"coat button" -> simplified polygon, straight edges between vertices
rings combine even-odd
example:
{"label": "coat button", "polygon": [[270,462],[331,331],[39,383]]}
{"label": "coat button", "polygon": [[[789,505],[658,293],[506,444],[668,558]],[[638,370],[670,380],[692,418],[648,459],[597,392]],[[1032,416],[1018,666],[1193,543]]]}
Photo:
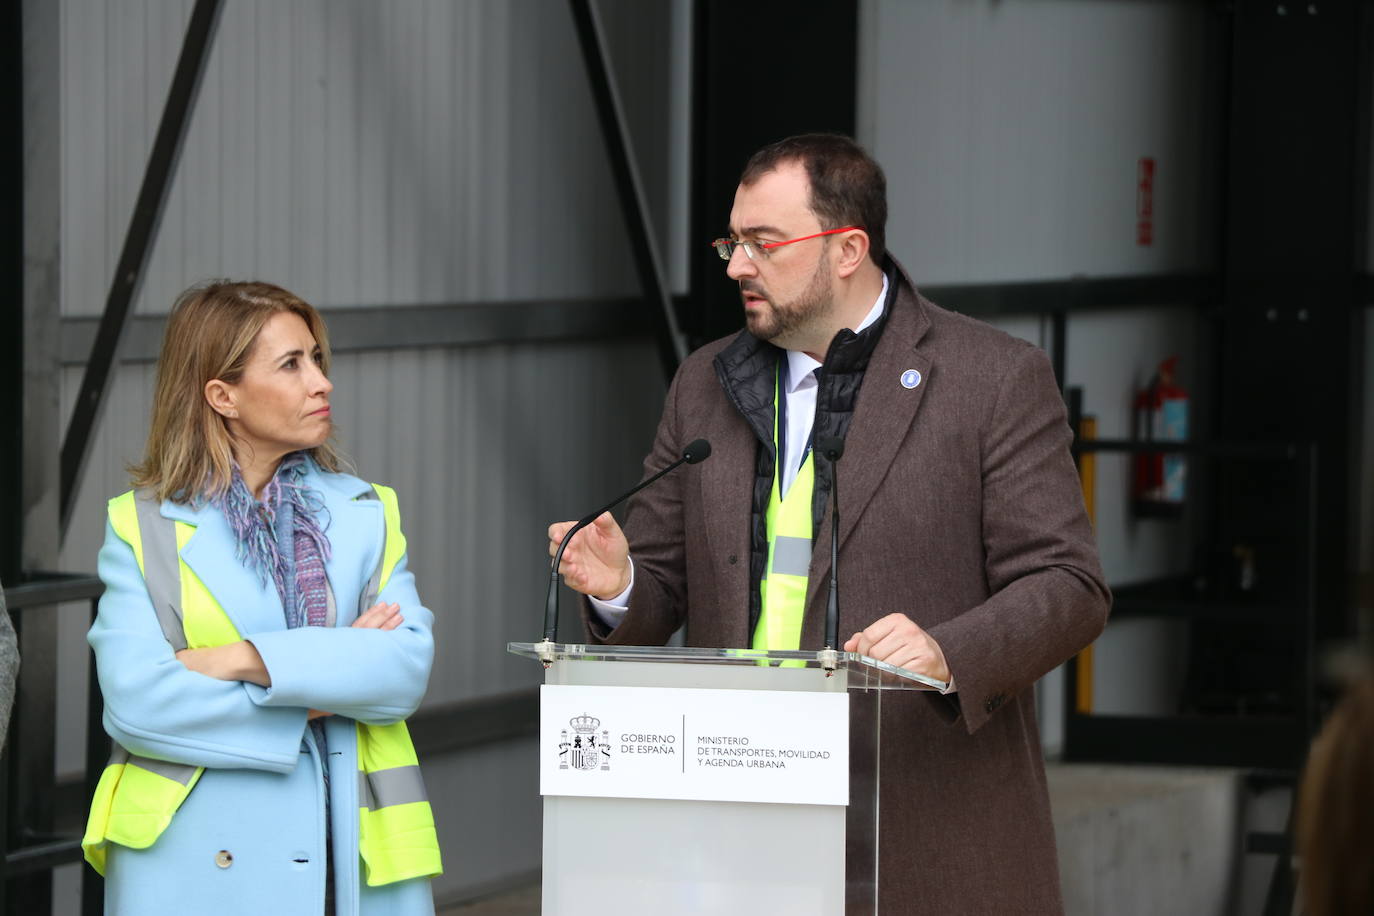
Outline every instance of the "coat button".
{"label": "coat button", "polygon": [[233,854],[226,850],[221,850],[215,854],[215,864],[222,869],[230,867],[233,863]]}
{"label": "coat button", "polygon": [[733,565],[737,564],[738,558],[736,554],[731,554],[728,558],[729,565]]}
{"label": "coat button", "polygon": [[1005,699],[1004,695],[999,693],[992,696],[985,703],[985,711],[990,714],[1000,707]]}

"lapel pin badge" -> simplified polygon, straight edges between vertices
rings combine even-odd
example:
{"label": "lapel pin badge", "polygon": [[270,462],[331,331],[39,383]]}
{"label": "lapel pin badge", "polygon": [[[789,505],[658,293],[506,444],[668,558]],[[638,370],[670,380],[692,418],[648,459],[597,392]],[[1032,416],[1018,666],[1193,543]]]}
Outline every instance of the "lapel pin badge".
{"label": "lapel pin badge", "polygon": [[900,382],[902,386],[908,389],[914,389],[921,383],[922,375],[917,369],[909,368],[902,373],[900,377]]}

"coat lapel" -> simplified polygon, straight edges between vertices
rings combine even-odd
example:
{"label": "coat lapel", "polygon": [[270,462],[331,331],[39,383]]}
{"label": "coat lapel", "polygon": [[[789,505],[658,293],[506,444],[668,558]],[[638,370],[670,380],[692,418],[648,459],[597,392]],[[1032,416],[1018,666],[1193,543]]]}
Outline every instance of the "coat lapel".
{"label": "coat lapel", "polygon": [[[219,508],[208,504],[197,509],[165,500],[160,513],[166,518],[191,524],[197,529],[179,554],[219,603],[241,635],[284,629],[287,620],[274,581],[261,577],[238,557],[236,537]],[[312,463],[305,481],[323,500],[326,512],[325,533],[330,542],[331,556],[325,571],[335,596],[338,626],[347,626],[356,618],[361,592],[380,557],[384,517],[380,500],[367,497],[373,494],[371,487],[351,475],[323,474]]]}
{"label": "coat lapel", "polygon": [[179,554],[224,609],[240,635],[246,636],[254,633],[285,628],[285,619],[282,604],[274,583],[270,578],[261,577],[255,568],[250,568],[238,557],[236,537],[218,506],[206,504],[194,511],[188,506],[165,501],[162,507],[162,516],[195,525],[196,530]]}
{"label": "coat lapel", "polygon": [[[918,410],[928,388],[933,367],[930,359],[917,348],[929,325],[929,317],[904,272],[888,324],[874,350],[859,391],[857,408],[846,436],[844,456],[838,464],[841,549],[873,499],[913,425]],[[807,603],[808,612],[815,606],[823,612],[823,603],[815,602],[821,586],[829,587],[831,511],[828,507],[815,539],[809,577]],[[908,389],[902,380],[906,371],[912,369],[919,373],[919,383]],[[821,623],[808,620],[805,629],[823,637]]]}

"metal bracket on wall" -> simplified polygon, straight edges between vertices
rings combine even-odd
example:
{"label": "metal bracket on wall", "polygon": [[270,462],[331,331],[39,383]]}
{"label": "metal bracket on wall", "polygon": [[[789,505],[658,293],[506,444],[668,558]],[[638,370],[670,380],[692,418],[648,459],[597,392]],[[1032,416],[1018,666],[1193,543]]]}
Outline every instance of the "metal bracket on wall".
{"label": "metal bracket on wall", "polygon": [[60,529],[65,537],[75,503],[76,490],[101,413],[127,317],[140,287],[166,202],[209,53],[221,6],[220,0],[197,0],[191,14],[185,37],[104,310],[62,446],[60,477]]}

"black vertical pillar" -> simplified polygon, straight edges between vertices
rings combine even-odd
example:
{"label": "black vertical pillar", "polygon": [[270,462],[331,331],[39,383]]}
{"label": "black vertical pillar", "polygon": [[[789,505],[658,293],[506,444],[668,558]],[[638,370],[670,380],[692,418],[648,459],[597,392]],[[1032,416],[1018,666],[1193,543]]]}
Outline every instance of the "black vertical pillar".
{"label": "black vertical pillar", "polygon": [[[18,582],[22,556],[22,521],[21,478],[23,386],[23,251],[22,11],[19,0],[0,5],[0,121],[10,125],[0,142],[0,584]],[[0,761],[0,857],[9,848],[8,760]],[[5,889],[0,886],[0,913],[7,912]],[[0,881],[8,876],[0,861]]]}
{"label": "black vertical pillar", "polygon": [[9,124],[0,143],[0,582],[17,584],[21,567],[23,506],[21,497],[24,340],[23,237],[23,83],[22,4],[17,0],[0,5],[0,116],[0,123]]}
{"label": "black vertical pillar", "polygon": [[[1369,129],[1369,6],[1356,0],[1297,2],[1237,2],[1234,20],[1219,386],[1216,434],[1223,439],[1245,441],[1311,441],[1317,448],[1310,500],[1315,567],[1304,572],[1293,560],[1303,548],[1302,514],[1290,508],[1310,497],[1291,469],[1254,469],[1221,482],[1222,541],[1254,552],[1257,590],[1274,602],[1312,608],[1311,631],[1318,643],[1352,633],[1349,588],[1354,527],[1352,478],[1358,404],[1359,278],[1364,273]],[[1310,679],[1308,659],[1295,656],[1293,665]],[[1295,634],[1273,632],[1274,646],[1293,639]]]}
{"label": "black vertical pillar", "polygon": [[744,324],[736,286],[724,277],[724,266],[707,244],[725,233],[738,177],[750,154],[768,143],[799,132],[830,131],[853,135],[855,130],[858,0],[834,0],[823,5],[824,14],[803,12],[810,8],[783,0],[766,0],[745,4],[714,0],[702,0],[696,6],[694,66],[693,185],[689,259],[692,297],[681,323],[694,346],[739,329]]}

